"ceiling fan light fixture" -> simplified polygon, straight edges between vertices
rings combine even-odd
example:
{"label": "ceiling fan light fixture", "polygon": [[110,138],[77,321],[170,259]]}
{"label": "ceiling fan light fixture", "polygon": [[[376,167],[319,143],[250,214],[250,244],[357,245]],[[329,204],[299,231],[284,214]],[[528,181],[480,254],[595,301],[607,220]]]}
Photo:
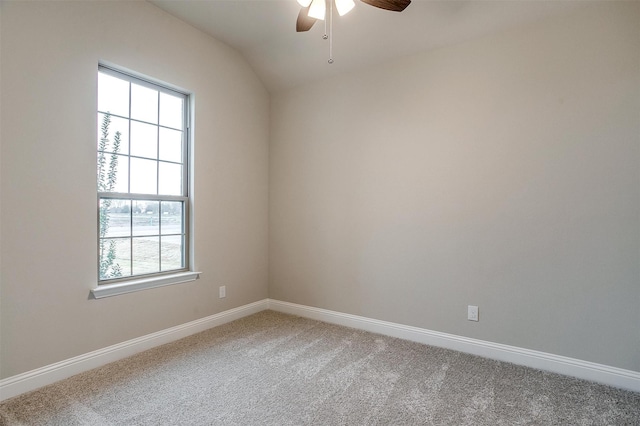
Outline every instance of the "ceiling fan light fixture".
{"label": "ceiling fan light fixture", "polygon": [[311,4],[312,0],[297,0],[298,4],[301,6],[306,8],[307,7]]}
{"label": "ceiling fan light fixture", "polygon": [[335,3],[338,14],[341,16],[345,15],[347,13],[352,10],[355,5],[354,1],[352,0],[335,0]]}
{"label": "ceiling fan light fixture", "polygon": [[310,6],[308,16],[320,20],[324,20],[326,11],[326,4],[325,0],[313,0]]}

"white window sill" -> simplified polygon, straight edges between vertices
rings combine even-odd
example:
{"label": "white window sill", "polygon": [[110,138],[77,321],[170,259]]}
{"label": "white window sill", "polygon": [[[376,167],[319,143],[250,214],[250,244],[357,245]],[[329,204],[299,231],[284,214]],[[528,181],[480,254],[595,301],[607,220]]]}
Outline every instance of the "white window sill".
{"label": "white window sill", "polygon": [[199,278],[200,272],[183,272],[179,273],[149,278],[138,279],[112,284],[105,284],[91,290],[91,293],[95,299],[98,299],[113,296],[154,288],[193,281]]}

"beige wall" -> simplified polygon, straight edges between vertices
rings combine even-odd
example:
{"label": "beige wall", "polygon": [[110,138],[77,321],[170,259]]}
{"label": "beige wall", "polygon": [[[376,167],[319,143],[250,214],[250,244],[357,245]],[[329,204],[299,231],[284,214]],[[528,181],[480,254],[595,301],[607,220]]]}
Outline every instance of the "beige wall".
{"label": "beige wall", "polygon": [[[1,185],[1,350],[0,377],[6,377],[245,304],[267,297],[268,137],[269,95],[240,54],[145,2],[2,2],[1,41],[1,105]],[[99,300],[88,300],[89,290],[96,285],[97,272],[95,158],[97,61],[107,61],[195,92],[194,237],[194,265],[203,273],[198,281]],[[227,299],[217,299],[219,285],[227,285]]]}
{"label": "beige wall", "polygon": [[[272,298],[557,354],[640,371],[640,3],[625,2],[595,4],[577,15],[410,57],[368,70],[287,91],[272,97],[270,155],[270,294]],[[480,323],[465,320],[468,303],[480,306]]]}
{"label": "beige wall", "polygon": [[[596,4],[580,15],[406,58],[387,65],[277,94],[271,98],[239,54],[145,2],[1,2],[0,257],[0,379],[268,297],[574,357],[640,371],[640,62],[640,5],[634,3]],[[95,140],[96,66],[101,59],[174,84],[196,93],[194,266],[204,273],[199,281],[98,300],[87,300],[96,282]],[[480,305],[480,323],[466,322],[466,304]],[[227,285],[227,299],[217,299],[219,285]]]}

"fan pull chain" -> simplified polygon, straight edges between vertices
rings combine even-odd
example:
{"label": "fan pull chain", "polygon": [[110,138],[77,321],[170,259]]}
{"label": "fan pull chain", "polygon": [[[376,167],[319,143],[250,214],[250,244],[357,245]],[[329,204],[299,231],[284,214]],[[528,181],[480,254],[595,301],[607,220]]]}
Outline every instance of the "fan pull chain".
{"label": "fan pull chain", "polygon": [[333,43],[333,5],[334,1],[330,0],[329,3],[330,3],[329,26],[329,57],[328,62],[329,64],[333,64],[334,60],[333,59],[332,47]]}
{"label": "fan pull chain", "polygon": [[[328,63],[330,64],[334,63],[332,51],[333,37],[332,31],[333,27],[333,0],[329,0],[330,7],[330,11],[328,17],[324,21],[324,32],[323,37],[322,35],[323,40],[329,40],[329,56]],[[327,21],[329,21],[329,35],[327,35]]]}
{"label": "fan pull chain", "polygon": [[329,39],[328,38],[327,31],[327,19],[325,19],[324,22],[324,33],[322,38],[325,40]]}

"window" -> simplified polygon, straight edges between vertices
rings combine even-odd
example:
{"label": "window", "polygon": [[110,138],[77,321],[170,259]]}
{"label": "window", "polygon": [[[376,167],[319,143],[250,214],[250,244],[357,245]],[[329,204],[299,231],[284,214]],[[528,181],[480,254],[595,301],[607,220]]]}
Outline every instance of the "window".
{"label": "window", "polygon": [[188,270],[188,209],[189,205],[188,190],[189,163],[188,158],[189,103],[187,95],[100,65],[98,71],[97,144],[98,238],[99,284],[110,284],[134,278],[146,278]]}

